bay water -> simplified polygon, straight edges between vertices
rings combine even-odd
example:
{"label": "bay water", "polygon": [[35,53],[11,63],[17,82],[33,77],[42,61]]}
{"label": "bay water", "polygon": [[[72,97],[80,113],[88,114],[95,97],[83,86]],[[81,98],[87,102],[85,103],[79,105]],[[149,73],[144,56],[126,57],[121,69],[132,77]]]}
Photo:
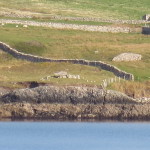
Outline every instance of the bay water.
{"label": "bay water", "polygon": [[126,122],[128,123],[122,122],[0,122],[0,150],[150,150],[150,123],[146,122]]}

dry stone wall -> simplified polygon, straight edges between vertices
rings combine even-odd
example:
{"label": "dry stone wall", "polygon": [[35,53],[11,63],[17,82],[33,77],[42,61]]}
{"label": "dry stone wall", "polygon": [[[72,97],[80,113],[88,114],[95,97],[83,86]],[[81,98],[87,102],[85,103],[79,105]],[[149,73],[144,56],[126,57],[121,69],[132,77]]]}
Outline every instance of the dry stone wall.
{"label": "dry stone wall", "polygon": [[56,16],[53,16],[49,17],[50,19],[59,20],[63,20],[78,21],[85,21],[100,22],[114,23],[123,24],[136,24],[149,23],[150,21],[148,20],[121,20],[117,19],[119,20],[109,19],[96,18],[90,17],[68,17]]}
{"label": "dry stone wall", "polygon": [[142,56],[142,55],[134,53],[122,53],[118,55],[111,60],[113,61],[120,62],[123,61],[127,61],[125,62],[132,61],[137,61],[141,60]]}
{"label": "dry stone wall", "polygon": [[150,34],[150,27],[143,27],[142,29],[142,33],[145,34]]}
{"label": "dry stone wall", "polygon": [[25,25],[36,26],[47,27],[61,29],[66,29],[81,30],[85,31],[100,32],[106,32],[119,33],[123,32],[121,33],[128,33],[132,30],[128,27],[117,27],[105,26],[89,25],[84,25],[70,24],[60,23],[44,22],[29,21],[17,20],[0,19],[0,23],[3,24],[18,24]]}
{"label": "dry stone wall", "polygon": [[29,12],[25,13],[26,12],[22,13],[24,12],[19,13],[21,12],[13,13],[13,14],[10,12],[2,12],[1,10],[0,15],[3,16],[9,17],[20,18],[41,18],[39,17],[44,18],[45,16],[46,20],[48,18],[51,20],[62,20],[77,21],[85,21],[100,22],[114,23],[121,24],[138,24],[149,23],[150,21],[148,20],[128,20],[112,19],[105,19],[101,18],[87,17],[71,17],[67,16],[69,17],[59,16],[49,16],[51,15],[42,16],[40,16],[44,14],[39,13],[35,13],[31,12],[33,13],[29,15]]}
{"label": "dry stone wall", "polygon": [[86,65],[97,67],[113,73],[115,73],[113,74],[121,78],[128,80],[134,80],[134,78],[133,74],[131,74],[121,70],[118,68],[112,65],[105,63],[101,61],[90,61],[82,59],[54,59],[46,58],[38,56],[30,55],[32,54],[27,54],[20,52],[15,49],[12,48],[8,45],[2,42],[0,42],[0,49],[4,50],[3,51],[8,53],[15,57],[15,58],[20,59],[21,59],[33,62],[61,62],[77,64]]}

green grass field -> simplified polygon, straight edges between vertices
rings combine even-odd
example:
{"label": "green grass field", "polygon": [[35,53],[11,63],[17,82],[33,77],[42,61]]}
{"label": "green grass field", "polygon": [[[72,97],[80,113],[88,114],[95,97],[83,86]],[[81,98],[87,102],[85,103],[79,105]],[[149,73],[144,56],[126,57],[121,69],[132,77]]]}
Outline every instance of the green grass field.
{"label": "green grass field", "polygon": [[[115,77],[112,73],[99,69],[101,68],[97,68],[86,66],[78,65],[74,65],[67,63],[33,63],[25,61],[18,60],[14,58],[10,55],[0,51],[0,85],[7,85],[12,86],[8,82],[15,82],[34,81],[50,83],[54,84],[73,85],[79,85],[83,84],[88,85],[100,85],[103,79],[107,78]],[[34,54],[40,56],[48,57],[53,58],[82,58],[81,52],[76,50],[71,53],[69,46],[71,47],[71,50],[73,50],[73,45],[70,44],[77,44],[77,49],[81,46],[76,43],[77,41],[73,38],[76,33],[75,31],[63,30],[57,30],[53,29],[45,28],[30,27],[26,29],[21,27],[17,29],[14,25],[5,25],[5,27],[0,27],[1,36],[0,40],[9,44],[13,47],[17,49],[26,53]],[[57,79],[51,78],[48,80],[42,81],[41,79],[48,76],[52,75],[59,71],[65,71],[71,74],[76,75],[80,75],[81,79],[80,80],[72,79]],[[69,38],[73,41],[69,44]],[[66,38],[66,43],[63,39]],[[75,52],[77,56],[74,56]],[[76,31],[79,32],[80,35],[80,31]],[[60,36],[60,38],[57,37]]]}
{"label": "green grass field", "polygon": [[[7,43],[11,46],[22,52],[36,55],[46,57],[59,59],[62,58],[77,59],[96,60],[100,60],[116,66],[123,70],[128,72],[133,73],[137,81],[146,81],[150,80],[150,53],[149,49],[150,45],[150,36],[135,33],[127,34],[120,33],[114,34],[110,33],[90,32],[70,30],[59,30],[41,27],[32,27],[24,28],[20,26],[17,28],[13,25],[6,25],[0,28],[0,41]],[[100,84],[103,79],[108,78],[114,77],[113,74],[106,71],[103,71],[97,68],[85,66],[67,64],[49,63],[32,63],[24,61],[17,60],[11,56],[1,51],[0,56],[0,81],[34,81],[32,80],[40,81],[41,78],[46,76],[51,75],[55,72],[60,71],[67,71],[71,74],[78,74],[90,81],[94,81],[95,80],[97,84]],[[121,62],[123,63],[112,62],[112,58],[117,55],[124,52],[131,52],[141,54],[143,57],[141,61],[137,62]],[[81,84],[96,84],[94,83],[88,83],[84,80],[80,80],[55,79],[47,82],[55,83],[59,82],[60,83],[72,84],[76,83]],[[95,53],[96,50],[99,53]]]}
{"label": "green grass field", "polygon": [[44,16],[51,15],[71,16],[90,17],[95,17],[111,19],[141,19],[141,17],[145,14],[146,14],[150,13],[149,4],[150,6],[150,1],[148,0],[97,0],[20,0],[11,0],[7,1],[5,0],[1,0],[0,3],[0,12],[24,13],[26,14],[41,13],[38,15],[46,15]]}
{"label": "green grass field", "polygon": [[[23,28],[20,24],[18,28],[16,28],[14,23],[13,25],[8,24],[3,26],[0,25],[0,41],[4,42],[22,52],[45,57],[60,59],[64,58],[75,59],[100,60],[116,66],[125,71],[131,73],[135,76],[135,82],[122,81],[119,83],[110,84],[108,88],[115,89],[129,95],[134,93],[137,97],[144,96],[149,97],[150,92],[150,35],[143,35],[140,33],[131,33],[127,34],[119,33],[111,33],[89,32],[73,30],[62,30],[40,27],[33,27]],[[99,22],[92,22],[61,20],[50,20],[51,16],[59,15],[60,16],[87,17],[95,17],[105,19],[125,19],[130,20],[134,19],[137,20],[141,19],[143,15],[150,14],[150,0],[69,0],[8,0],[0,0],[0,19],[6,18],[11,19],[13,17],[6,17],[3,13],[8,13],[26,16],[33,16],[33,18],[22,18],[22,20],[26,20],[47,21],[72,24],[103,25],[118,26],[118,24]],[[15,87],[19,86],[16,82],[35,81],[61,85],[100,85],[104,79],[107,79],[115,77],[112,73],[93,67],[79,65],[75,65],[67,63],[34,63],[15,59],[10,55],[0,51],[0,86]],[[112,62],[113,57],[124,52],[130,52],[137,53],[142,55],[142,60],[137,62]],[[59,71],[67,71],[69,74],[80,75],[81,79],[58,79],[50,78],[42,82],[42,78],[52,75]],[[119,26],[139,29],[143,24],[134,25],[130,24],[120,24]]]}

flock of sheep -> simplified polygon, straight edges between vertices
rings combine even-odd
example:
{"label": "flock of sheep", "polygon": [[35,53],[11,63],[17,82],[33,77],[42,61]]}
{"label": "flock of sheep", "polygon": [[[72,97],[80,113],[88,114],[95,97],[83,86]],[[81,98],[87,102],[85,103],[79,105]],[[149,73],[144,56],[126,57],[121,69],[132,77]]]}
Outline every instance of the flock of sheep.
{"label": "flock of sheep", "polygon": [[[24,28],[27,28],[29,26],[27,25],[23,25]],[[1,26],[4,26],[6,24],[2,23],[1,22]],[[16,25],[16,28],[20,27],[18,26],[20,25]]]}

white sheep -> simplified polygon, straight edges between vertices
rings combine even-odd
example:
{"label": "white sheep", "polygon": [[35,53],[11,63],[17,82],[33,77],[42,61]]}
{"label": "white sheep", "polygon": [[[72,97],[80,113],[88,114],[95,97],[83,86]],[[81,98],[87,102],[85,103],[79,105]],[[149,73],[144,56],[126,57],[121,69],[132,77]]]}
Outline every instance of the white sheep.
{"label": "white sheep", "polygon": [[27,25],[23,25],[23,27],[27,28],[28,26]]}

